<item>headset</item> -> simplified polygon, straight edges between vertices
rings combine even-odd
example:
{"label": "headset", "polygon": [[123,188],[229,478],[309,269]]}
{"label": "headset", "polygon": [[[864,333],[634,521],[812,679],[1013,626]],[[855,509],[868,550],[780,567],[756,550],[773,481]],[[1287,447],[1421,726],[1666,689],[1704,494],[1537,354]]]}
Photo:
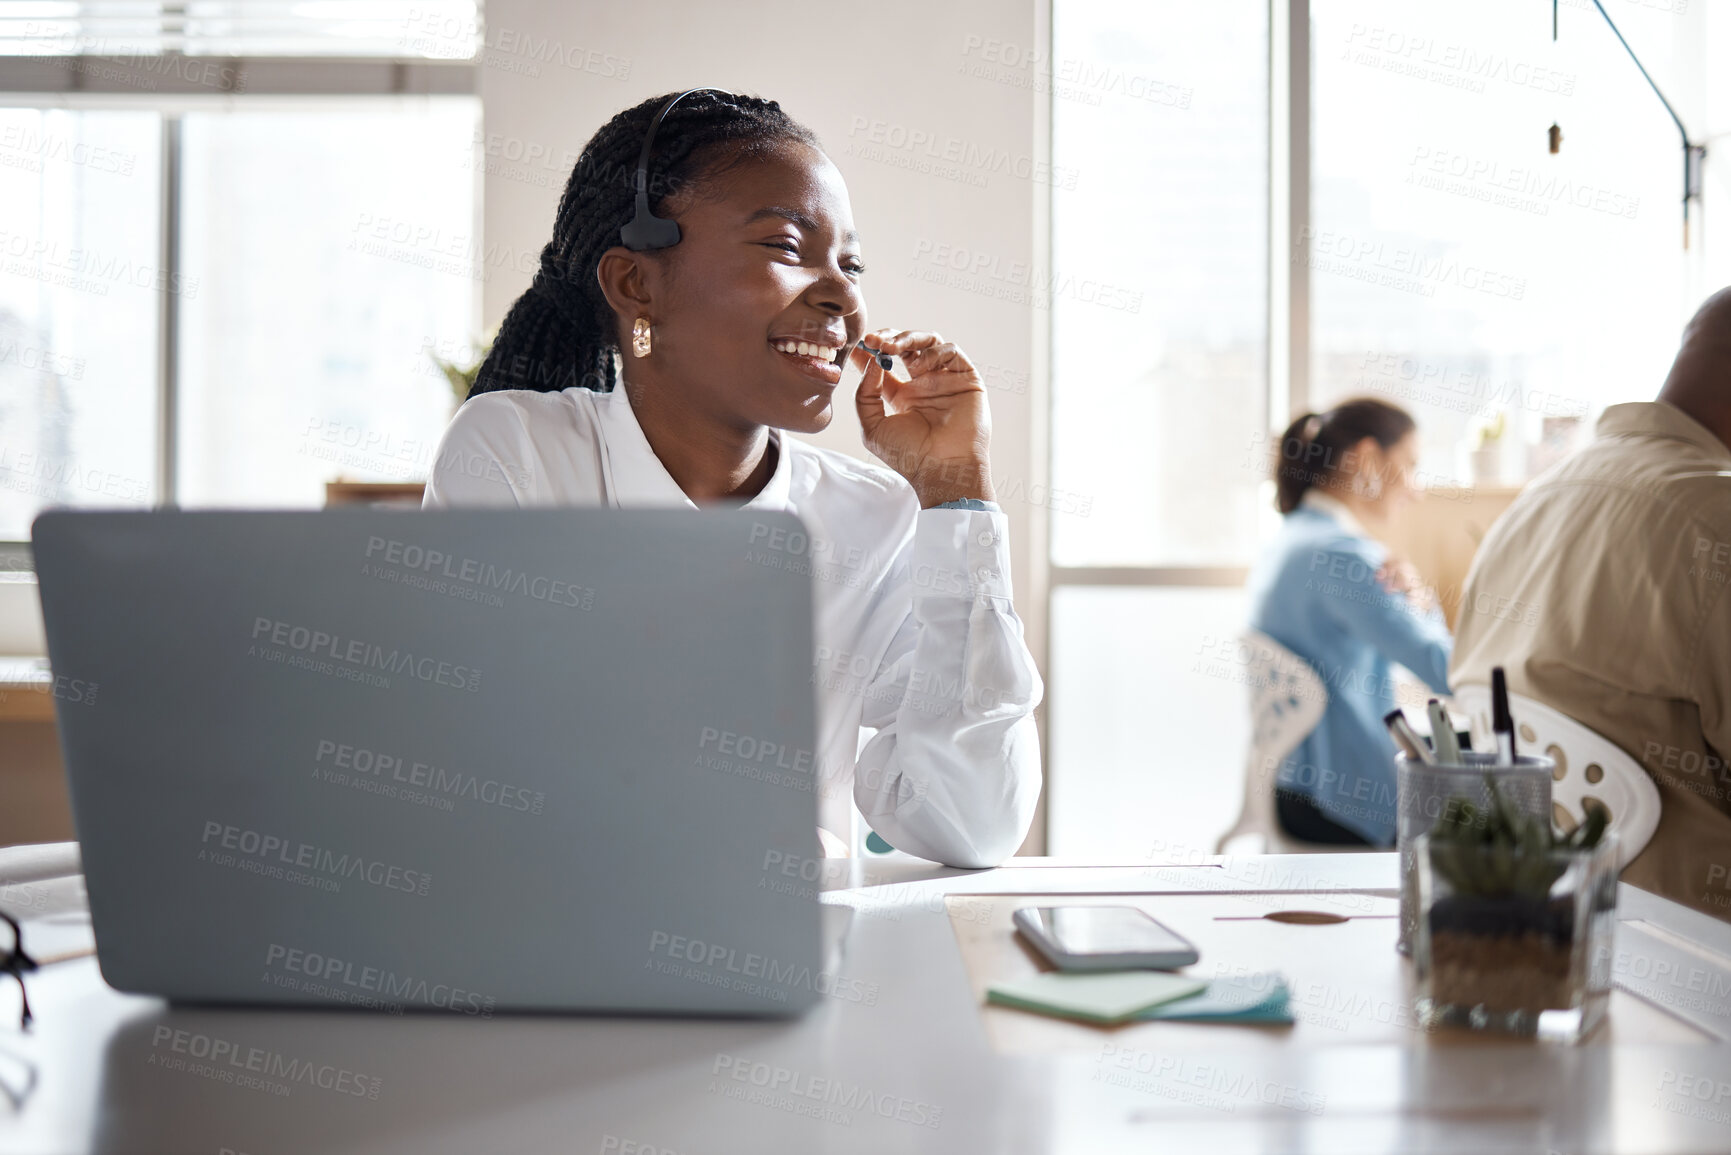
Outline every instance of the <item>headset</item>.
{"label": "headset", "polygon": [[[651,121],[643,144],[635,177],[635,213],[633,219],[621,227],[620,234],[624,246],[634,251],[648,251],[668,248],[680,242],[682,234],[677,223],[669,218],[657,217],[650,211],[647,192],[648,167],[655,135],[666,115],[680,100],[697,92],[710,91],[730,96],[735,94],[717,88],[695,88],[678,94],[661,107]],[[891,356],[859,342],[858,347],[864,350],[887,372],[892,368]]]}
{"label": "headset", "polygon": [[681,100],[697,92],[711,91],[730,96],[734,94],[715,88],[695,88],[678,94],[664,104],[651,121],[643,144],[635,177],[635,216],[620,229],[622,244],[634,251],[648,251],[670,247],[680,242],[681,234],[678,224],[673,219],[657,217],[650,211],[647,192],[649,162],[656,133],[668,112]]}

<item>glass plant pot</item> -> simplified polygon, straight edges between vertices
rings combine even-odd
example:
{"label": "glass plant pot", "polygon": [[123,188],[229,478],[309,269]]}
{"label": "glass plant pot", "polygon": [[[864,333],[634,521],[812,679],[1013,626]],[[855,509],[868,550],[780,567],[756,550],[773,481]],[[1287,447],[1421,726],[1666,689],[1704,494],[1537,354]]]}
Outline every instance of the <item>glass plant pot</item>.
{"label": "glass plant pot", "polygon": [[1401,954],[1411,955],[1418,920],[1416,840],[1452,813],[1459,800],[1470,801],[1482,815],[1490,810],[1491,796],[1487,776],[1495,781],[1502,797],[1527,815],[1548,823],[1552,814],[1551,789],[1555,764],[1550,757],[1522,755],[1510,766],[1493,753],[1465,751],[1460,765],[1417,764],[1403,755],[1396,756],[1397,806],[1397,847],[1400,857],[1400,915],[1397,948]]}
{"label": "glass plant pot", "polygon": [[[1416,840],[1419,916],[1414,954],[1418,977],[1416,1017],[1428,1028],[1452,1026],[1575,1042],[1589,1034],[1603,1017],[1611,989],[1611,953],[1615,927],[1617,854],[1614,835],[1608,834],[1589,850],[1551,850],[1522,861],[1519,848],[1434,843],[1428,834]],[[1485,880],[1506,878],[1516,860],[1525,883],[1518,889],[1487,889]]]}

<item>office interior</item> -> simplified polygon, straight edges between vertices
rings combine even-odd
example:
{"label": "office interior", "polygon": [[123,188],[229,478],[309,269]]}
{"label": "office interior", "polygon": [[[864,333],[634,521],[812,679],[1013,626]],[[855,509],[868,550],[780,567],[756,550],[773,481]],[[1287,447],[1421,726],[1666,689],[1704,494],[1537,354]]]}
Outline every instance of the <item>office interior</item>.
{"label": "office interior", "polygon": [[[525,1074],[516,1089],[470,1090],[394,1032],[455,1049],[417,1018],[324,1012],[351,1050],[415,1096],[445,1096],[432,1127],[347,1105],[327,1131],[281,1122],[295,1112],[187,1077],[168,1081],[162,1111],[115,1105],[154,1077],[112,1055],[155,1045],[108,1010],[79,1020],[90,1039],[52,1052],[6,1030],[14,993],[0,977],[0,1054],[29,1059],[35,1091],[0,1107],[20,1150],[421,1150],[536,1149],[563,1130],[576,1150],[1115,1150],[1172,1139],[1183,1149],[1710,1151],[1731,1147],[1731,945],[1711,899],[1674,910],[1627,886],[1620,905],[1706,976],[1677,989],[1694,1011],[1619,972],[1608,1024],[1580,1043],[1437,1041],[1413,1024],[1409,975],[1362,976],[1347,956],[1393,930],[1396,856],[1292,845],[1266,810],[1272,775],[1257,769],[1252,571],[1282,527],[1271,470],[1291,420],[1363,396],[1401,406],[1416,422],[1416,503],[1372,537],[1415,570],[1446,623],[1536,611],[1469,595],[1476,550],[1532,481],[1587,448],[1606,408],[1656,397],[1695,310],[1731,281],[1731,0],[884,0],[863,10],[782,0],[621,5],[546,0],[0,4],[0,853],[77,840],[56,715],[81,706],[50,665],[29,533],[45,509],[414,509],[492,336],[534,276],[567,178],[588,137],[623,108],[701,85],[767,97],[814,131],[845,182],[859,230],[871,326],[937,330],[972,356],[990,404],[992,489],[1006,528],[1014,610],[1041,680],[1039,801],[1016,856],[986,876],[932,868],[878,838],[858,812],[818,890],[848,894],[873,988],[897,1003],[890,951],[939,951],[938,978],[896,1013],[931,1025],[926,1041],[818,1024],[784,1053],[768,1025],[694,1029],[621,1017],[540,1027],[504,1015],[518,1058],[480,1042],[491,1063],[565,1063],[571,1080]],[[1011,894],[1140,895],[1173,888],[1233,906],[1207,918],[1258,920],[1274,906],[1344,911],[1357,938],[1291,1034],[1241,1040],[1195,1024],[1138,1024],[1136,1040],[986,1004],[994,968],[1049,969],[1010,933]],[[888,1113],[837,1118],[745,1101],[760,1062],[790,1085],[827,1075],[905,1096]],[[114,995],[91,968],[75,989],[46,967],[27,980],[45,1033],[58,1006]],[[847,376],[815,445],[867,462]],[[1432,688],[1397,669],[1393,697],[1422,728]],[[68,1081],[66,1055],[106,1055],[108,1082]],[[910,1053],[922,1049],[996,1072],[966,1080]],[[696,1053],[704,1077],[681,1083],[666,1047]],[[1256,1088],[1235,1107],[1206,1066]],[[280,1148],[247,1119],[256,1108],[287,1128]],[[222,1010],[199,1009],[189,1029],[220,1036]],[[1080,888],[1045,890],[1067,869],[1095,871]],[[1178,885],[1172,872],[1201,868],[1227,880]],[[212,1109],[230,1134],[186,1122]]]}

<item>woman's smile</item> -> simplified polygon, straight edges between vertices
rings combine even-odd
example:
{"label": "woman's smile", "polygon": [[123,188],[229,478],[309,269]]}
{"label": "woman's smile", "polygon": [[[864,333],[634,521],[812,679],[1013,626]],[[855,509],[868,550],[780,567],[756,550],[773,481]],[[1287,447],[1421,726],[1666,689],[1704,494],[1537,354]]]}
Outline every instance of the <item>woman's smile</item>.
{"label": "woman's smile", "polygon": [[831,387],[839,385],[842,374],[842,362],[846,346],[792,339],[772,339],[770,343],[779,360],[793,367],[803,375]]}

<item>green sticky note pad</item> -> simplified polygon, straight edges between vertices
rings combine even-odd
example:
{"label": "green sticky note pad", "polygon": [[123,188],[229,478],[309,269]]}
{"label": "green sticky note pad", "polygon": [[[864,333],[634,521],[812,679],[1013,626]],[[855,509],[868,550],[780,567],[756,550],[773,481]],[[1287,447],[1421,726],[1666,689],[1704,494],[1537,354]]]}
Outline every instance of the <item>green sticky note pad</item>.
{"label": "green sticky note pad", "polygon": [[1214,979],[1200,994],[1154,1006],[1139,1013],[1136,1018],[1148,1020],[1204,1021],[1232,1023],[1291,1025],[1294,1021],[1289,1004],[1289,988],[1278,974],[1258,974],[1242,977]]}
{"label": "green sticky note pad", "polygon": [[989,1003],[1086,1022],[1112,1024],[1127,1021],[1151,1007],[1196,994],[1209,985],[1203,980],[1161,972],[1141,970],[1091,973],[1046,972],[1017,980],[991,984],[986,995]]}

